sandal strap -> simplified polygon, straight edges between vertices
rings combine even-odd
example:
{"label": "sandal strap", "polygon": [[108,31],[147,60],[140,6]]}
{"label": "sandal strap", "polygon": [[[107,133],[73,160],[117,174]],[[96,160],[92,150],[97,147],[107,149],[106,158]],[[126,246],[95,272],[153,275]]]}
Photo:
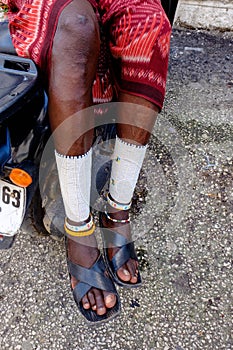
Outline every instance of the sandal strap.
{"label": "sandal strap", "polygon": [[126,245],[122,246],[119,251],[115,254],[110,262],[110,263],[112,266],[113,271],[116,271],[126,263],[130,258],[136,260],[136,261],[138,260],[136,255],[133,242],[131,242]]}
{"label": "sandal strap", "polygon": [[114,247],[121,247],[126,245],[130,242],[127,239],[127,238],[113,230],[109,228],[101,227],[103,228],[101,228],[104,240],[103,239],[104,248],[108,248],[110,244]]}
{"label": "sandal strap", "polygon": [[68,261],[69,273],[79,281],[73,291],[76,300],[77,300],[79,303],[86,293],[93,287],[110,292],[116,294],[116,290],[111,279],[104,274],[106,269],[106,267],[102,256],[100,255],[95,264],[90,268],[86,268],[72,262],[73,261]]}
{"label": "sandal strap", "polygon": [[129,241],[123,236],[115,231],[111,230],[112,229],[104,228],[102,226],[102,232],[104,240],[104,249],[108,249],[109,245],[120,248],[118,252],[114,255],[111,261],[112,266],[115,271],[117,270],[123,265],[131,258],[135,260],[138,260],[135,251],[134,246],[134,242]]}

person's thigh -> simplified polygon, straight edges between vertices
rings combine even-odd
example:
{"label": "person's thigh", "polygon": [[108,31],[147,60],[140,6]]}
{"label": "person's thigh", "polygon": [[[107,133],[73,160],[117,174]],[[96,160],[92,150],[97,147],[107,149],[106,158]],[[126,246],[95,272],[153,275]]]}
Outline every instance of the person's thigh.
{"label": "person's thigh", "polygon": [[87,0],[75,0],[68,4],[64,9],[60,15],[53,41],[51,56],[50,68],[48,80],[49,111],[50,123],[53,131],[66,120],[66,122],[54,135],[56,147],[61,153],[65,152],[66,146],[70,139],[75,139],[77,132],[81,135],[78,140],[69,151],[69,155],[82,154],[88,150],[92,142],[92,132],[93,122],[91,117],[87,117],[86,113],[78,113],[92,105],[92,86],[95,77],[100,44],[99,33],[99,27],[94,10]]}
{"label": "person's thigh", "polygon": [[[114,1],[114,12],[110,7],[111,16],[108,20],[110,25],[110,49],[113,59],[113,67],[115,70],[115,76],[119,92],[130,94],[143,98],[153,103],[161,109],[164,101],[170,43],[171,26],[159,0],[131,0],[125,1],[125,8],[119,0]],[[117,8],[117,1],[119,5]]]}
{"label": "person's thigh", "polygon": [[99,26],[93,8],[87,0],[74,0],[64,8],[59,18],[55,35],[53,39],[51,58],[51,70],[49,80],[49,85],[56,89],[57,94],[61,93],[63,97],[63,101],[67,100],[71,101],[73,95],[79,95],[80,99],[89,99],[89,104],[91,96],[90,93],[95,74],[99,50],[100,41],[99,36]]}
{"label": "person's thigh", "polygon": [[[86,41],[80,39],[80,49],[85,50],[88,46],[88,40],[90,39],[87,35],[92,33],[98,27],[94,7],[90,4],[96,2],[93,0],[43,0],[39,1],[35,0],[26,1],[22,0],[10,0],[8,8],[8,13],[9,25],[13,44],[19,56],[30,58],[35,62],[43,73],[48,73],[50,66],[50,60],[55,36],[62,31],[65,33],[72,31],[73,34],[68,38],[67,47],[71,41],[71,36],[77,33],[86,31]],[[62,42],[63,48],[65,43]]]}

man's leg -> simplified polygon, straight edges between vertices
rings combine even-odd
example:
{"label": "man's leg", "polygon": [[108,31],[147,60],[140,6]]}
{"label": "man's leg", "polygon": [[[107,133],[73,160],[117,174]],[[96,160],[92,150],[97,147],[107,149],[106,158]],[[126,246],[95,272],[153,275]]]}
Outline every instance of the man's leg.
{"label": "man's leg", "polygon": [[[116,157],[119,151],[124,153],[123,157],[126,157],[124,160],[125,164],[121,166],[121,160],[117,163],[114,156],[113,162],[116,163],[116,169],[112,170],[110,181],[110,188],[109,194],[111,195],[112,199],[123,204],[127,204],[131,201],[139,173],[141,168],[141,164],[133,164],[132,153],[143,153],[139,156],[143,162],[143,160],[149,138],[157,117],[159,110],[157,106],[143,98],[124,93],[119,94],[119,102],[124,102],[119,108],[118,122],[117,127],[117,134],[119,142],[117,152],[115,148]],[[134,259],[129,259],[117,272],[118,277],[124,282],[137,283],[138,277],[138,262]],[[104,226],[114,229],[119,233],[131,241],[131,236],[130,223],[117,223],[105,217],[103,217]],[[107,211],[112,219],[117,220],[129,220],[129,210],[116,210],[109,205],[107,205]],[[109,258],[112,259],[119,249],[116,247],[108,249]],[[130,155],[129,159],[122,148],[121,140],[125,142],[126,153],[128,149]],[[118,181],[122,181],[122,177],[124,177],[123,183],[118,185],[118,191],[114,190]],[[124,182],[127,171],[129,171],[129,181]],[[136,172],[136,177],[132,181],[132,172]],[[127,168],[127,162],[134,165],[128,169]],[[139,108],[133,107],[133,104],[137,104]],[[114,179],[114,186],[111,182]],[[122,191],[122,195],[118,192]]]}
{"label": "man's leg", "polygon": [[[129,207],[146,150],[146,147],[158,113],[162,107],[164,98],[168,63],[169,44],[171,31],[170,24],[162,8],[159,0],[145,0],[135,6],[134,0],[129,0],[125,9],[120,15],[112,16],[110,49],[113,57],[118,59],[116,76],[119,89],[119,102],[124,102],[119,108],[119,114],[116,145],[114,151],[107,210],[108,215],[103,216],[103,226],[113,229],[131,241],[130,226],[128,222],[129,210],[120,210],[121,207]],[[137,282],[138,264],[136,259],[129,259],[117,271],[118,277],[123,281],[133,284]],[[109,246],[108,255],[111,260],[120,248]],[[118,6],[123,6],[120,1]]]}
{"label": "man's leg", "polygon": [[[89,200],[90,194],[88,193],[91,173],[90,153],[93,135],[92,126],[92,120],[84,113],[76,113],[92,105],[91,89],[95,74],[99,48],[99,32],[95,14],[91,5],[86,0],[78,1],[73,0],[63,11],[60,17],[53,43],[51,62],[51,71],[49,79],[49,113],[51,126],[54,134],[57,162],[60,182],[66,213],[71,213],[67,219],[68,225],[74,226],[87,219],[89,214]],[[99,255],[94,235],[73,240],[68,235],[68,256],[71,261],[85,267],[91,267]],[[92,288],[82,299],[83,307],[87,309],[91,307],[100,315],[104,314],[107,308],[111,308],[116,302],[116,297],[111,293]],[[83,166],[86,177],[84,182],[80,170]],[[75,142],[69,140],[75,139],[76,132],[81,135]],[[72,277],[72,285],[74,288],[78,281]],[[79,206],[76,205],[75,198],[80,201]],[[82,194],[82,181],[85,188]],[[70,181],[73,176],[75,182]],[[63,125],[63,121],[68,121]],[[84,194],[85,198],[80,198]]]}

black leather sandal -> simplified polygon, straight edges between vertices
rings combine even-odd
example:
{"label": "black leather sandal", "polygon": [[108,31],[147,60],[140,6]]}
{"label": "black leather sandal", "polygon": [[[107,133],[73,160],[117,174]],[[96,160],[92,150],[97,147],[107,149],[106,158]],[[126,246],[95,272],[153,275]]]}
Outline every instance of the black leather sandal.
{"label": "black leather sandal", "polygon": [[[117,274],[117,270],[127,262],[130,258],[138,261],[134,246],[134,242],[128,240],[123,236],[117,232],[112,229],[104,227],[102,219],[103,215],[108,215],[105,213],[100,213],[100,226],[103,242],[103,247],[104,257],[108,270],[116,284],[123,287],[130,288],[134,288],[139,287],[142,283],[141,277],[138,271],[138,278],[137,283],[125,282],[120,279]],[[111,246],[119,248],[118,252],[113,256],[112,260],[109,259],[108,254],[108,247]],[[128,220],[122,220],[123,225]]]}
{"label": "black leather sandal", "polygon": [[[100,254],[97,260],[91,268],[86,268],[67,260],[70,277],[73,276],[79,281],[73,290],[72,288],[74,299],[81,313],[84,317],[87,323],[92,324],[99,324],[110,320],[117,316],[120,312],[121,308],[119,296],[117,292],[114,284],[112,280],[106,273],[107,268],[105,264],[104,260],[101,254]],[[115,305],[111,308],[106,308],[106,313],[100,316],[94,310],[90,309],[85,309],[82,304],[82,299],[88,292],[92,287],[115,294],[117,300]]]}

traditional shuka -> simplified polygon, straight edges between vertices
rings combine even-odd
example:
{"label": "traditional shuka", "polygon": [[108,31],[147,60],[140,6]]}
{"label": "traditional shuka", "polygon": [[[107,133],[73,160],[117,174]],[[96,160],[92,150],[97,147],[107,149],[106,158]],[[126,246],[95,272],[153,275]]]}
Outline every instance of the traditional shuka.
{"label": "traditional shuka", "polygon": [[[161,109],[164,101],[170,42],[171,27],[159,0],[88,0],[93,6],[101,28],[101,47],[97,72],[92,91],[94,104],[112,101],[117,90],[145,98],[155,104]],[[53,39],[60,13],[72,0],[1,0],[9,6],[8,14],[12,39],[18,55],[33,59],[43,72],[48,72],[50,61]]]}

